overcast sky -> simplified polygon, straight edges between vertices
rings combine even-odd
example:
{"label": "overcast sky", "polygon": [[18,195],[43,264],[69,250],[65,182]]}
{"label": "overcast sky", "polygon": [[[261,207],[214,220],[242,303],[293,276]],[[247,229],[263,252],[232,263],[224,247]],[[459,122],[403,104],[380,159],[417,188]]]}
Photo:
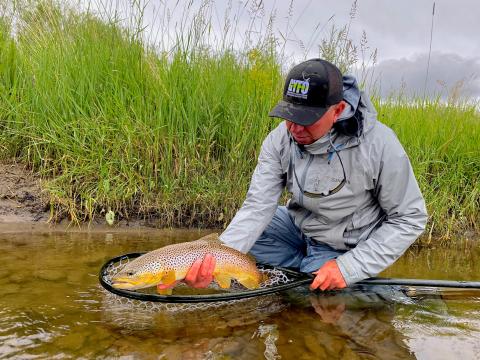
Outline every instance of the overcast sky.
{"label": "overcast sky", "polygon": [[[327,37],[332,24],[339,27],[350,23],[350,36],[358,45],[364,31],[367,36],[369,51],[377,48],[378,54],[374,73],[383,95],[387,95],[392,90],[402,89],[407,93],[423,94],[426,78],[432,20],[432,9],[434,1],[420,0],[389,1],[385,0],[358,0],[354,19],[350,21],[353,1],[325,0],[294,0],[291,8],[288,0],[226,1],[211,1],[207,13],[213,20],[213,31],[221,34],[226,11],[232,23],[238,23],[235,33],[238,41],[242,43],[252,18],[252,8],[260,6],[264,9],[257,16],[253,29],[264,33],[270,17],[274,13],[273,32],[278,39],[287,38],[285,52],[288,56],[285,62],[298,62],[304,58],[319,56],[318,45],[322,38]],[[460,81],[463,95],[480,99],[480,0],[435,0],[435,13],[433,17],[433,31],[427,89],[427,93],[447,93]],[[185,6],[191,1],[190,9],[198,9],[203,2],[195,0],[151,0],[146,2],[144,21],[151,38],[159,39],[167,37],[165,18],[171,19],[168,31],[173,35],[175,22],[181,21]],[[92,0],[92,4],[108,3],[125,8],[134,0]],[[305,46],[309,50],[305,56]],[[91,0],[82,0],[84,4]]]}

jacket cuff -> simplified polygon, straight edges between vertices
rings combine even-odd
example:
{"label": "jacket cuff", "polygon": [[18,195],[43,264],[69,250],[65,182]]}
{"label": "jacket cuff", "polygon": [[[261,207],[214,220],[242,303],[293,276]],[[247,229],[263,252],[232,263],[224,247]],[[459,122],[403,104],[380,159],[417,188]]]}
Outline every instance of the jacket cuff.
{"label": "jacket cuff", "polygon": [[352,285],[357,282],[367,278],[367,277],[360,275],[354,265],[351,258],[351,254],[348,252],[341,255],[336,258],[336,262],[343,277],[347,285],[348,286]]}

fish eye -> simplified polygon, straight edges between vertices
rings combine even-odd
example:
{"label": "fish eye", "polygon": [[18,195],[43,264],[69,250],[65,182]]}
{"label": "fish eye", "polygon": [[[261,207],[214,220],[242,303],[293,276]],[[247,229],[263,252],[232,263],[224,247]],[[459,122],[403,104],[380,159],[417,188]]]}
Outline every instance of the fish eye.
{"label": "fish eye", "polygon": [[128,271],[127,274],[128,276],[132,276],[136,273],[133,271]]}

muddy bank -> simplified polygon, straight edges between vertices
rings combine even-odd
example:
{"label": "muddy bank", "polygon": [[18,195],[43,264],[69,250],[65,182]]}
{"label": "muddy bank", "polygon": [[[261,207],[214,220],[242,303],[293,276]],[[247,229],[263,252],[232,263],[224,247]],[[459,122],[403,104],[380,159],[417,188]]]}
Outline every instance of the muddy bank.
{"label": "muddy bank", "polygon": [[48,221],[49,215],[49,206],[46,197],[41,190],[40,178],[27,169],[23,165],[16,163],[12,163],[0,162],[0,223],[21,223],[44,222]]}
{"label": "muddy bank", "polygon": [[[0,232],[46,231],[50,232],[54,226],[55,231],[75,230],[84,231],[111,231],[115,229],[155,229],[164,228],[158,218],[154,215],[148,217],[140,216],[136,218],[132,217],[128,219],[115,217],[114,226],[108,226],[104,214],[98,215],[90,222],[74,224],[67,218],[50,220],[50,207],[48,194],[42,189],[40,177],[28,169],[25,165],[13,162],[0,161]],[[431,235],[428,231],[422,235],[417,244],[426,247],[446,245],[451,246],[465,241],[480,244],[480,234],[473,229],[464,229],[455,234],[434,234],[435,240],[432,241]],[[207,229],[212,230],[212,226],[195,226],[196,230]],[[216,226],[215,232],[223,231]],[[452,236],[457,241],[449,241]]]}
{"label": "muddy bank", "polygon": [[[90,229],[93,227],[100,231],[104,228],[109,231],[113,228],[107,225],[104,216],[98,216],[91,222],[83,224],[72,225],[69,219],[65,218],[59,220],[58,218],[50,222],[50,206],[47,194],[42,189],[40,177],[22,164],[13,162],[0,161],[0,221],[1,229],[8,231],[13,227],[21,231],[34,229],[39,230],[51,228],[54,225],[60,230],[74,227],[78,229]],[[135,219],[115,219],[114,227],[135,227],[158,228],[156,220],[153,218],[148,219],[140,218]],[[26,227],[22,230],[22,224]]]}

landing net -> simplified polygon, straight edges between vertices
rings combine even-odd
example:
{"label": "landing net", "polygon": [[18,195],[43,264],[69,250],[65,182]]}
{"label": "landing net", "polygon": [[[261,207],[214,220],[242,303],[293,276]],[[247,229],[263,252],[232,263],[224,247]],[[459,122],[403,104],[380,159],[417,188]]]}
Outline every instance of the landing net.
{"label": "landing net", "polygon": [[161,295],[156,292],[156,287],[137,290],[131,290],[117,289],[112,286],[112,278],[119,272],[132,260],[144,254],[145,253],[130,253],[114,258],[106,262],[100,270],[99,279],[102,286],[111,293],[125,298],[147,302],[174,303],[185,303],[230,302],[275,293],[296,287],[313,281],[309,276],[289,269],[278,267],[274,267],[267,265],[257,265],[258,269],[264,276],[265,281],[263,281],[258,289],[248,290],[233,279],[230,289],[221,289],[214,281],[206,289],[194,289],[182,284],[177,285],[173,290],[172,295]]}

